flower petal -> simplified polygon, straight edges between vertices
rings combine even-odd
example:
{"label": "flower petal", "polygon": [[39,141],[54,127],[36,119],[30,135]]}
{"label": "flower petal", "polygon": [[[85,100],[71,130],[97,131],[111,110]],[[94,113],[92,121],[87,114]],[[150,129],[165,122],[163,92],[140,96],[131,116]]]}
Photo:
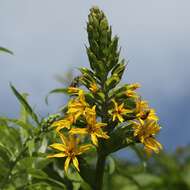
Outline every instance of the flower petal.
{"label": "flower petal", "polygon": [[87,128],[73,128],[68,132],[71,134],[87,134],[88,132],[87,133]]}
{"label": "flower petal", "polygon": [[64,151],[66,150],[66,146],[62,144],[58,143],[53,143],[55,144],[50,145],[51,148],[65,152]]}
{"label": "flower petal", "polygon": [[110,137],[106,134],[107,133],[101,130],[100,130],[96,132],[96,136],[100,138],[103,138],[108,139]]}
{"label": "flower petal", "polygon": [[67,157],[64,165],[64,169],[66,173],[67,173],[69,165],[71,158],[69,157]]}
{"label": "flower petal", "polygon": [[48,155],[47,158],[51,158],[58,157],[56,158],[68,156],[64,153],[56,153],[58,154]]}
{"label": "flower petal", "polygon": [[94,145],[97,146],[98,146],[98,140],[95,134],[91,134],[91,139]]}
{"label": "flower petal", "polygon": [[117,117],[120,122],[123,122],[124,121],[123,117],[119,114],[117,114]]}
{"label": "flower petal", "polygon": [[86,144],[88,145],[83,145],[79,147],[78,151],[78,155],[83,154],[81,153],[85,152],[91,148],[93,146],[90,144]]}
{"label": "flower petal", "polygon": [[79,167],[79,163],[77,158],[75,156],[72,160],[73,164],[78,171],[80,171]]}

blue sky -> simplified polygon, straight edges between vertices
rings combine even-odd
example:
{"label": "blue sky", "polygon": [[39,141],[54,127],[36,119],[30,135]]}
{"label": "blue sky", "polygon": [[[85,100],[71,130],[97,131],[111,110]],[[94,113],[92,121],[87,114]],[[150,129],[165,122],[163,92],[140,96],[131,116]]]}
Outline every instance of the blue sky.
{"label": "blue sky", "polygon": [[14,51],[15,55],[11,56],[4,54],[0,55],[0,63],[1,67],[0,74],[0,115],[15,117],[18,113],[18,104],[11,92],[8,84],[11,82],[22,92],[28,92],[30,95],[29,99],[31,103],[40,114],[43,115],[56,112],[60,105],[64,100],[64,96],[52,96],[48,108],[44,102],[44,98],[51,89],[62,86],[54,78],[55,75],[64,75],[71,67],[75,68],[88,65],[84,44],[87,44],[87,36],[85,31],[87,16],[92,5],[97,5],[104,10],[113,28],[113,33],[120,37],[120,44],[122,48],[122,57],[129,61],[128,69],[124,77],[124,82],[139,82],[143,85],[139,91],[145,99],[149,100],[151,106],[156,109],[161,119],[161,124],[163,128],[160,134],[160,139],[163,143],[166,149],[172,150],[176,147],[185,145],[190,142],[190,128],[188,120],[190,113],[188,109],[190,105],[189,99],[190,95],[189,81],[190,77],[189,73],[190,67],[190,14],[189,10],[190,4],[190,0],[161,0],[157,1],[147,0],[140,1],[136,0],[103,0],[90,0],[76,1],[72,0],[68,1],[64,0],[0,0],[0,21],[1,25],[0,36],[0,45],[7,47]]}

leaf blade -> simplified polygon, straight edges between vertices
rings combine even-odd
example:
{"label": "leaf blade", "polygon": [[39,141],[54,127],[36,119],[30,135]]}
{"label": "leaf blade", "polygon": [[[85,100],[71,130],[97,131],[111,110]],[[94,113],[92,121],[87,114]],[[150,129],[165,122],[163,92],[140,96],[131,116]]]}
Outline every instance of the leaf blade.
{"label": "leaf blade", "polygon": [[34,121],[39,125],[40,125],[40,123],[37,116],[34,112],[31,107],[25,99],[16,89],[11,83],[10,86],[14,94],[17,98],[18,100],[23,106],[29,114]]}
{"label": "leaf blade", "polygon": [[13,55],[13,52],[6,48],[2,47],[0,47],[0,52],[3,52],[8,53],[12,55]]}

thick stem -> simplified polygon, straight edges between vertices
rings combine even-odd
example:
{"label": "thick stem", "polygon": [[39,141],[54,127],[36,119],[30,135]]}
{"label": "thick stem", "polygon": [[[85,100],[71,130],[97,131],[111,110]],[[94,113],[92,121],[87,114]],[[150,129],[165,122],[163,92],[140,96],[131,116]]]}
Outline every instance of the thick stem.
{"label": "thick stem", "polygon": [[104,171],[106,159],[106,156],[104,155],[99,154],[98,157],[96,166],[96,170],[95,183],[95,189],[93,190],[102,190],[103,184]]}

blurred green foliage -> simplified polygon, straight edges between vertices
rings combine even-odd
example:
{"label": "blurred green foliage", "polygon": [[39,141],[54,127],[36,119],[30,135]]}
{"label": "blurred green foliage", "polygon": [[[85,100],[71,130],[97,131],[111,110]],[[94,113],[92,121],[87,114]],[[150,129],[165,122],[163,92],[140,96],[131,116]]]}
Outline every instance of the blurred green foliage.
{"label": "blurred green foliage", "polygon": [[[55,134],[46,127],[51,124],[58,115],[52,115],[43,119],[38,117],[27,101],[27,94],[20,94],[12,85],[11,87],[21,104],[20,118],[10,118],[0,117],[0,189],[11,190],[22,190],[26,189],[31,190],[61,190],[65,189],[72,190],[90,190],[90,188],[78,174],[74,170],[70,170],[69,175],[64,175],[63,166],[64,163],[62,159],[47,159],[46,157],[48,150],[47,145],[56,138]],[[104,189],[107,190],[111,189],[124,190],[136,190],[140,189],[147,190],[186,190],[190,189],[190,147],[179,148],[173,153],[166,153],[162,152],[148,160],[144,157],[144,153],[137,147],[132,147],[136,152],[139,157],[139,161],[124,160],[114,156],[114,155],[108,157],[106,165],[104,181]],[[92,172],[81,158],[80,163],[83,174],[89,177]],[[91,162],[95,153],[91,152],[85,159],[89,162]]]}

